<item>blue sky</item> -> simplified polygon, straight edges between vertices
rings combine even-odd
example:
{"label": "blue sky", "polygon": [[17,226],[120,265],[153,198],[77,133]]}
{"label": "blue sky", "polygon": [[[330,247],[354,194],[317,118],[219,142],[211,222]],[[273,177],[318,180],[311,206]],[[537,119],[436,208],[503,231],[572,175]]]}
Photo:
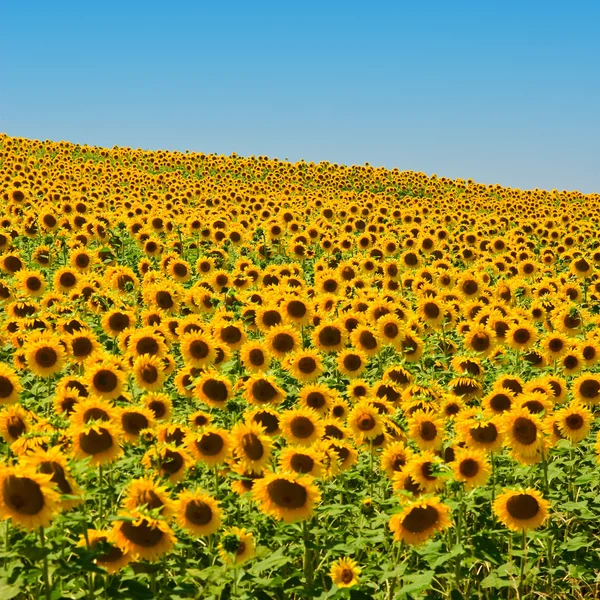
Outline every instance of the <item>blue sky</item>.
{"label": "blue sky", "polygon": [[266,155],[283,159],[381,165],[516,187],[600,192],[600,38],[597,34],[600,2],[477,1],[455,2],[228,2],[178,2],[155,4],[148,2],[7,2],[2,10],[3,31],[0,37],[0,130],[10,135],[40,139],[65,140],[93,145],[189,150],[223,154]]}

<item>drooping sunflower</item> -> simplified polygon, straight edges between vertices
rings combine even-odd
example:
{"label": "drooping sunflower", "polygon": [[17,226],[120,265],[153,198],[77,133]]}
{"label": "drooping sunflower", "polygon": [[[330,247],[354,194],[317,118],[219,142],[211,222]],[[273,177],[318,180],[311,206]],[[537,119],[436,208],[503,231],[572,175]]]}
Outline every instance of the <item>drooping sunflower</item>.
{"label": "drooping sunflower", "polygon": [[89,549],[94,555],[94,563],[103,568],[111,575],[116,573],[127,565],[131,559],[130,555],[122,550],[112,542],[109,541],[110,531],[106,530],[100,530],[88,529],[86,535],[82,537],[79,546],[85,546],[89,541]]}
{"label": "drooping sunflower", "polygon": [[347,588],[352,587],[358,584],[361,571],[361,569],[354,560],[347,558],[340,558],[332,564],[329,574],[334,584],[339,588]]}
{"label": "drooping sunflower", "polygon": [[25,434],[29,432],[32,426],[31,414],[19,404],[15,405],[11,405],[3,409],[0,413],[0,435],[9,445],[13,443]]}
{"label": "drooping sunflower", "polygon": [[460,414],[456,420],[455,427],[459,440],[464,442],[470,448],[484,450],[490,452],[494,452],[500,449],[503,443],[504,437],[502,430],[501,422],[497,416],[484,414],[471,410],[467,410]]}
{"label": "drooping sunflower", "polygon": [[321,496],[319,490],[313,482],[313,478],[308,475],[267,473],[265,477],[255,482],[252,491],[253,498],[257,501],[262,512],[289,523],[309,518],[312,514],[316,505],[320,500]]}
{"label": "drooping sunflower", "polygon": [[310,446],[317,440],[321,438],[324,432],[324,425],[318,413],[311,409],[301,408],[287,410],[281,413],[279,423],[283,436],[288,443],[303,446]]}
{"label": "drooping sunflower", "polygon": [[198,490],[192,491],[188,490],[184,490],[178,495],[175,514],[178,525],[194,536],[206,536],[216,533],[221,525],[222,513],[217,500],[211,496]]}
{"label": "drooping sunflower", "polygon": [[223,532],[219,546],[219,553],[222,559],[227,565],[238,566],[252,559],[255,555],[255,540],[253,534],[244,528],[232,527]]}
{"label": "drooping sunflower", "polygon": [[160,445],[156,445],[147,452],[142,459],[142,464],[148,468],[155,468],[161,476],[167,480],[171,485],[181,481],[185,478],[187,470],[194,462],[186,450],[176,446],[167,444]]}
{"label": "drooping sunflower", "polygon": [[160,519],[153,519],[137,512],[132,514],[123,514],[124,520],[116,520],[110,535],[109,541],[117,545],[122,551],[130,554],[132,558],[152,561],[171,550],[175,543],[175,536],[166,522]]}
{"label": "drooping sunflower", "polygon": [[143,477],[131,481],[128,487],[123,500],[123,505],[129,513],[137,512],[140,514],[146,514],[155,513],[154,516],[160,516],[167,519],[173,514],[174,508],[174,504],[165,487],[158,484],[150,477]]}
{"label": "drooping sunflower", "polygon": [[23,464],[31,468],[37,472],[51,476],[51,483],[60,494],[72,497],[60,501],[62,509],[69,509],[78,504],[82,498],[82,494],[70,472],[65,454],[59,446],[55,446],[47,450],[40,449],[23,457]]}
{"label": "drooping sunflower", "polygon": [[267,407],[258,407],[250,411],[244,412],[244,420],[249,423],[251,422],[256,423],[262,427],[263,427],[265,433],[270,436],[277,436],[280,432],[280,414],[277,412]]}
{"label": "drooping sunflower", "polygon": [[109,463],[115,460],[122,454],[117,427],[113,424],[109,422],[98,423],[94,422],[91,424],[73,428],[72,432],[73,448],[73,453],[76,458],[90,458],[90,465],[94,466]]}
{"label": "drooping sunflower", "polygon": [[424,492],[429,493],[436,492],[442,489],[445,485],[446,480],[443,475],[447,470],[442,459],[429,450],[412,456],[402,471],[411,476],[413,480]]}
{"label": "drooping sunflower", "polygon": [[381,468],[391,480],[395,474],[401,472],[409,461],[413,456],[413,451],[401,441],[396,441],[389,444],[383,451],[381,455]]}
{"label": "drooping sunflower", "polygon": [[32,530],[42,527],[48,527],[60,509],[59,493],[53,489],[52,474],[37,473],[32,467],[26,468],[22,466],[4,466],[0,466],[0,516],[4,519],[11,518],[14,523],[27,529]]}
{"label": "drooping sunflower", "polygon": [[238,423],[231,431],[231,435],[233,450],[242,467],[247,471],[259,473],[270,459],[273,442],[271,438],[267,436],[263,427],[259,424],[252,421],[248,423]]}
{"label": "drooping sunflower", "polygon": [[442,503],[436,496],[425,498],[419,498],[404,504],[400,512],[392,516],[389,523],[389,528],[393,532],[395,541],[403,541],[412,545],[421,544],[438,532],[447,528],[452,524],[449,517],[450,511],[449,507]]}
{"label": "drooping sunflower", "polygon": [[424,341],[417,335],[407,330],[401,343],[401,350],[406,361],[411,362],[416,362],[420,361],[424,353],[425,347]]}
{"label": "drooping sunflower", "polygon": [[507,490],[496,499],[493,506],[494,512],[500,521],[508,528],[513,531],[518,531],[536,529],[542,525],[548,516],[548,510],[550,506],[550,502],[544,498],[537,490],[529,488],[521,490]]}
{"label": "drooping sunflower", "polygon": [[154,414],[149,408],[140,406],[125,407],[119,411],[118,419],[124,440],[134,444],[139,442],[140,431],[153,428],[155,424]]}

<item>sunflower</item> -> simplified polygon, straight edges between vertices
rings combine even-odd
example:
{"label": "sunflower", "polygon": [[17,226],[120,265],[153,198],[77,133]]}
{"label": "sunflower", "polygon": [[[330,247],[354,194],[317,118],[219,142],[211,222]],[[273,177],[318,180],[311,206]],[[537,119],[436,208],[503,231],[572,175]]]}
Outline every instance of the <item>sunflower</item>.
{"label": "sunflower", "polygon": [[583,359],[577,346],[573,345],[558,361],[558,365],[562,368],[562,372],[566,375],[573,375],[581,371],[584,365]]}
{"label": "sunflower", "polygon": [[48,527],[59,511],[60,507],[59,493],[53,489],[52,474],[39,473],[30,467],[18,466],[2,466],[0,468],[0,515],[2,519],[11,518],[14,523],[27,529],[32,530],[42,527]]}
{"label": "sunflower", "polygon": [[350,378],[360,377],[366,368],[368,360],[367,356],[363,351],[355,349],[349,349],[341,352],[337,355],[336,360],[337,367],[340,372],[347,377]]}
{"label": "sunflower", "polygon": [[312,309],[309,304],[309,303],[294,295],[284,299],[280,306],[283,312],[284,321],[293,323],[298,326],[303,326],[308,324],[312,317]]}
{"label": "sunflower", "polygon": [[478,398],[482,395],[483,387],[480,381],[473,377],[460,376],[454,378],[448,383],[448,387],[452,394],[459,397],[466,402],[473,399]]}
{"label": "sunflower", "polygon": [[280,432],[280,415],[275,411],[266,407],[256,408],[250,411],[244,412],[244,420],[248,423],[252,422],[258,424],[264,429],[264,433],[270,436],[277,436]]}
{"label": "sunflower", "polygon": [[354,560],[347,558],[341,558],[332,563],[329,574],[333,583],[339,588],[348,588],[358,584],[361,571],[361,569]]}
{"label": "sunflower", "polygon": [[42,297],[46,290],[46,281],[43,273],[29,269],[22,269],[17,273],[16,278],[20,288],[24,293],[31,297],[36,298]]}
{"label": "sunflower", "polygon": [[159,421],[169,421],[172,415],[173,407],[171,398],[165,393],[150,392],[143,395],[141,399],[143,405],[151,411],[155,419]]}
{"label": "sunflower", "polygon": [[34,374],[40,377],[50,377],[60,372],[64,366],[66,361],[66,351],[59,338],[52,336],[41,336],[25,346],[25,355],[28,367]]}
{"label": "sunflower", "polygon": [[400,351],[402,341],[404,338],[404,322],[396,315],[392,313],[383,316],[377,320],[377,329],[379,338],[384,345],[390,345]]}
{"label": "sunflower", "polygon": [[439,491],[445,486],[444,469],[445,469],[443,460],[432,452],[428,451],[413,455],[404,468],[403,472],[411,476],[413,481],[426,493],[430,493]]}
{"label": "sunflower", "polygon": [[336,393],[324,384],[309,384],[302,387],[299,395],[298,402],[301,407],[314,410],[321,415],[324,415],[328,413],[331,404],[336,396]]}
{"label": "sunflower", "polygon": [[392,516],[389,523],[389,528],[394,535],[395,541],[416,545],[423,543],[437,532],[448,528],[451,524],[449,516],[450,510],[446,505],[440,502],[439,498],[434,496],[428,498],[416,499],[403,505],[400,512]]}
{"label": "sunflower", "polygon": [[323,353],[338,352],[343,348],[346,340],[346,331],[338,320],[323,320],[315,328],[312,333],[312,339],[314,347]]}
{"label": "sunflower", "polygon": [[282,451],[279,457],[279,464],[283,473],[288,472],[309,475],[316,478],[320,477],[324,470],[322,453],[312,448],[303,448],[286,447]]}
{"label": "sunflower", "polygon": [[53,282],[54,289],[65,294],[76,288],[77,285],[81,276],[77,270],[69,267],[64,267],[59,269],[54,273]]}
{"label": "sunflower", "polygon": [[140,514],[153,513],[167,519],[173,514],[174,507],[173,502],[169,496],[165,487],[160,486],[149,477],[144,477],[130,481],[123,502],[125,509],[130,513],[137,512]]}
{"label": "sunflower", "polygon": [[547,415],[553,406],[553,401],[548,393],[538,391],[534,392],[528,392],[519,396],[517,403],[518,407],[523,408],[532,414],[538,414],[545,412]]}
{"label": "sunflower", "polygon": [[112,400],[118,397],[122,394],[125,380],[125,375],[120,366],[116,361],[110,359],[106,359],[96,363],[86,365],[86,375],[85,384],[93,395],[106,400]]}
{"label": "sunflower", "polygon": [[475,352],[480,356],[485,357],[491,355],[495,348],[496,342],[496,335],[493,329],[480,325],[472,326],[463,338],[463,345],[465,349]]}
{"label": "sunflower", "polygon": [[298,350],[288,355],[282,365],[298,380],[302,382],[311,382],[318,378],[323,372],[323,361],[319,352],[310,349]]}
{"label": "sunflower", "polygon": [[350,340],[354,347],[359,350],[368,357],[376,356],[381,350],[381,342],[376,332],[371,328],[365,325],[359,325],[354,329],[350,335]]}
{"label": "sunflower", "polygon": [[147,391],[156,391],[162,388],[166,377],[163,364],[158,356],[145,354],[137,357],[134,362],[132,370],[136,384],[140,388]]}
{"label": "sunflower", "polygon": [[484,485],[489,477],[491,470],[486,454],[483,451],[466,448],[459,448],[454,451],[454,459],[451,464],[455,479],[464,483],[467,490]]}
{"label": "sunflower", "polygon": [[122,454],[122,450],[120,446],[118,432],[116,426],[109,422],[97,423],[95,422],[91,424],[73,428],[71,435],[73,442],[73,453],[76,458],[90,458],[89,464],[94,466],[113,462]]}
{"label": "sunflower", "polygon": [[66,496],[72,496],[68,499],[61,500],[61,505],[63,509],[69,509],[78,504],[82,498],[82,493],[70,473],[66,458],[61,448],[56,446],[46,450],[41,449],[33,453],[26,455],[23,459],[23,464],[38,472],[51,476],[51,482],[59,493]]}
{"label": "sunflower", "polygon": [[466,410],[458,416],[455,422],[455,427],[459,440],[463,442],[470,448],[484,450],[490,452],[495,452],[501,448],[503,441],[503,436],[501,423],[495,415],[488,415],[477,412],[473,410]]}
{"label": "sunflower", "polygon": [[493,414],[501,414],[511,410],[514,405],[516,396],[509,388],[498,388],[491,391],[482,398],[481,404],[483,408]]}
{"label": "sunflower", "polygon": [[242,322],[237,322],[221,320],[214,324],[213,325],[212,332],[214,337],[217,341],[219,343],[225,344],[230,351],[234,351],[239,349],[245,343],[247,338],[244,327]]}
{"label": "sunflower", "polygon": [[259,424],[252,421],[248,423],[238,423],[231,431],[232,444],[234,453],[244,470],[257,473],[262,471],[264,467],[271,457],[271,452],[273,443],[270,437],[265,434],[265,429]]}
{"label": "sunflower", "polygon": [[561,358],[568,350],[571,344],[569,338],[565,335],[558,332],[554,332],[546,335],[541,342],[541,348],[549,360],[553,361]]}
{"label": "sunflower", "polygon": [[374,407],[369,401],[361,400],[352,408],[348,416],[347,421],[348,425],[357,437],[372,440],[383,433],[384,418],[379,413],[376,407]]}
{"label": "sunflower", "polygon": [[175,516],[178,525],[194,536],[207,536],[216,533],[221,525],[222,513],[217,500],[211,496],[198,490],[194,491],[184,490],[178,496],[176,505]]}
{"label": "sunflower", "polygon": [[249,403],[257,406],[270,405],[276,405],[281,403],[285,397],[285,392],[277,383],[274,377],[270,375],[254,374],[245,383],[243,397]]}
{"label": "sunflower", "polygon": [[445,435],[443,421],[432,414],[421,410],[417,410],[410,415],[409,419],[408,434],[421,450],[439,450],[443,444]]}
{"label": "sunflower", "polygon": [[89,542],[89,549],[94,555],[94,563],[103,568],[111,575],[116,573],[123,568],[130,562],[131,558],[129,554],[123,551],[113,543],[109,541],[110,533],[108,530],[100,530],[88,529],[86,534],[79,544],[84,547]]}
{"label": "sunflower", "polygon": [[101,323],[103,330],[112,337],[116,337],[124,331],[135,326],[135,312],[128,310],[114,309],[107,312],[102,316]]}
{"label": "sunflower", "polygon": [[154,414],[151,409],[141,406],[134,406],[125,408],[119,411],[118,419],[122,432],[123,439],[128,442],[135,444],[139,442],[140,436],[140,432],[147,429],[152,429],[155,424]]}
{"label": "sunflower", "polygon": [[593,416],[590,410],[576,400],[565,407],[556,411],[554,415],[556,425],[563,437],[575,444],[583,440],[588,434],[591,428],[593,421]]}
{"label": "sunflower", "polygon": [[500,521],[508,528],[513,531],[518,531],[536,529],[541,526],[548,516],[549,501],[545,500],[539,492],[531,488],[520,490],[507,490],[495,500],[493,507],[494,512]]}
{"label": "sunflower", "polygon": [[413,456],[413,451],[409,448],[401,441],[396,441],[389,444],[383,451],[381,455],[381,468],[391,480],[395,474],[401,472],[409,461]]}
{"label": "sunflower", "polygon": [[146,355],[163,358],[168,353],[168,349],[164,334],[158,329],[154,327],[143,327],[132,332],[127,341],[127,351],[129,355],[135,358]]}
{"label": "sunflower", "polygon": [[225,563],[236,567],[252,559],[255,555],[255,540],[253,534],[244,528],[232,527],[223,532],[218,548],[220,556]]}
{"label": "sunflower", "polygon": [[224,463],[229,456],[232,446],[231,436],[227,430],[212,426],[208,426],[198,433],[189,435],[187,441],[187,447],[191,454],[199,461],[203,462],[210,467]]}
{"label": "sunflower", "polygon": [[249,371],[254,372],[263,372],[269,369],[272,357],[264,342],[255,340],[251,340],[244,343],[240,350],[240,359],[245,368]]}
{"label": "sunflower", "polygon": [[253,498],[257,501],[262,512],[289,523],[307,519],[313,514],[314,508],[321,498],[320,492],[313,482],[313,478],[308,475],[268,473],[265,477],[255,482],[252,491]]}
{"label": "sunflower", "polygon": [[600,376],[589,373],[584,373],[576,378],[572,383],[571,390],[574,398],[580,402],[589,406],[595,406],[600,404]]}
{"label": "sunflower", "polygon": [[292,352],[300,350],[302,346],[300,336],[297,330],[293,327],[289,325],[280,325],[270,328],[265,337],[265,342],[270,352],[276,357],[280,359],[284,358]]}
{"label": "sunflower", "polygon": [[188,420],[190,425],[193,429],[201,429],[211,424],[212,422],[212,417],[209,413],[200,410],[193,413],[188,416]]}
{"label": "sunflower", "polygon": [[0,404],[12,404],[17,401],[22,390],[22,388],[19,377],[15,371],[4,363],[0,363]]}
{"label": "sunflower", "polygon": [[406,361],[411,362],[419,362],[424,353],[425,347],[424,341],[417,335],[411,332],[406,332],[401,343],[401,350]]}
{"label": "sunflower", "polygon": [[85,332],[81,332],[70,336],[68,339],[69,354],[73,362],[80,364],[84,362],[89,357],[101,347],[94,334]]}
{"label": "sunflower", "polygon": [[115,408],[107,401],[89,397],[82,400],[75,405],[72,413],[69,418],[72,426],[82,426],[94,422],[116,422],[117,412]]}
{"label": "sunflower", "polygon": [[212,364],[215,358],[215,349],[213,340],[208,336],[201,332],[190,332],[181,336],[179,341],[181,354],[187,367],[204,368]]}
{"label": "sunflower", "polygon": [[131,555],[135,559],[154,560],[171,550],[175,543],[175,537],[171,529],[163,520],[151,518],[136,512],[132,514],[121,514],[122,520],[116,520],[110,535],[109,541],[119,547],[122,551]]}
{"label": "sunflower", "polygon": [[311,409],[300,408],[284,411],[280,416],[280,426],[283,436],[288,443],[304,446],[310,446],[317,440],[321,438],[324,432],[324,425],[317,412]]}
{"label": "sunflower", "polygon": [[226,377],[218,373],[214,370],[210,370],[204,372],[198,380],[194,389],[194,396],[199,400],[212,407],[219,408],[223,408],[231,396],[232,390],[232,386],[230,380]]}
{"label": "sunflower", "polygon": [[505,443],[514,451],[525,457],[531,457],[545,448],[545,437],[547,433],[541,417],[536,414],[532,414],[524,408],[519,408],[505,414],[502,418],[502,429],[505,436]]}
{"label": "sunflower", "polygon": [[0,414],[0,434],[4,440],[10,445],[21,437],[29,432],[32,426],[30,413],[19,404],[6,407]]}

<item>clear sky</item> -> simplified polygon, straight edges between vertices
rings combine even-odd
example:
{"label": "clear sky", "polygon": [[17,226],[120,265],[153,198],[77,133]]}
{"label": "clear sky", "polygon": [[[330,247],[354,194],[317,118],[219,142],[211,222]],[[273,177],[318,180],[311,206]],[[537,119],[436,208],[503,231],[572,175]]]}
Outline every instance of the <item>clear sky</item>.
{"label": "clear sky", "polygon": [[12,136],[69,141],[94,145],[189,150],[223,154],[262,155],[284,159],[375,165],[518,187],[600,192],[600,1],[509,0],[378,2],[196,2],[78,1],[38,2],[5,2],[0,10],[0,130]]}

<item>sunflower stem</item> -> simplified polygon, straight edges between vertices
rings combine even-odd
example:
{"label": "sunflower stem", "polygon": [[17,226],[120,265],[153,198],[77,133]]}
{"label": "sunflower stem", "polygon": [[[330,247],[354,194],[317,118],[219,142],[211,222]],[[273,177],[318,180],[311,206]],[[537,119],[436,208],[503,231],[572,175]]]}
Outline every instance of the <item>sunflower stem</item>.
{"label": "sunflower stem", "polygon": [[[460,545],[461,541],[464,506],[464,490],[462,482],[459,487],[458,498],[458,511],[456,531],[456,546]],[[461,556],[459,552],[456,557],[455,570],[456,588],[460,593]]]}
{"label": "sunflower stem", "polygon": [[45,596],[46,600],[50,600],[51,596],[50,582],[49,579],[48,556],[45,550],[45,537],[44,528],[40,527],[39,531],[40,541],[41,547],[44,552],[43,559],[43,576],[45,592]]}
{"label": "sunflower stem", "polygon": [[307,586],[312,586],[313,578],[312,564],[312,560],[311,551],[309,547],[309,532],[307,522],[305,519],[302,524],[302,528],[304,545],[304,573]]}
{"label": "sunflower stem", "polygon": [[544,489],[545,497],[548,498],[549,496],[548,467],[547,455],[543,448],[542,451],[542,467],[543,477]]}
{"label": "sunflower stem", "polygon": [[103,473],[102,464],[98,464],[98,493],[99,509],[98,507],[99,513],[99,517],[102,521],[103,517],[103,496],[102,492],[103,482]]}
{"label": "sunflower stem", "polygon": [[519,597],[521,599],[523,591],[524,578],[526,559],[526,552],[527,548],[526,543],[526,531],[524,527],[522,530],[522,552],[520,570],[520,575],[518,591]]}
{"label": "sunflower stem", "polygon": [[218,494],[219,486],[218,467],[215,465],[213,468],[214,477],[215,495],[216,497]]}
{"label": "sunflower stem", "polygon": [[371,438],[369,441],[369,450],[370,458],[369,456],[370,467],[369,484],[370,494],[370,498],[373,499],[373,485],[374,477],[373,454],[373,441]]}

